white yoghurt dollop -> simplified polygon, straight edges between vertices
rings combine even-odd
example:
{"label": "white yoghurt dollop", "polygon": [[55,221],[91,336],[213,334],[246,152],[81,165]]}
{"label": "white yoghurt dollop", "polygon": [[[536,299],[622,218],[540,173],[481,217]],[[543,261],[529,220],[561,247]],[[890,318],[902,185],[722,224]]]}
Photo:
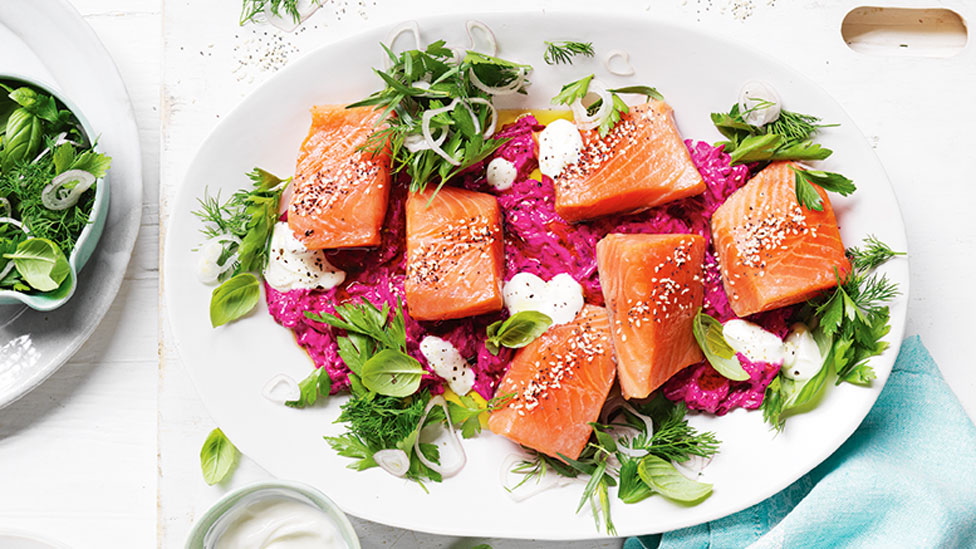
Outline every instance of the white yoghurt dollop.
{"label": "white yoghurt dollop", "polygon": [[345,279],[345,272],[338,269],[328,262],[323,250],[309,250],[294,236],[293,232],[286,222],[279,222],[275,225],[271,241],[268,263],[264,271],[264,278],[272,288],[282,292],[298,289],[330,289],[342,283]]}
{"label": "white yoghurt dollop", "polygon": [[582,138],[579,130],[574,123],[564,119],[557,119],[547,125],[539,135],[539,167],[542,174],[554,178],[560,174],[567,166],[578,162],[583,145]]}
{"label": "white yoghurt dollop", "polygon": [[514,164],[505,158],[497,157],[490,161],[487,167],[486,176],[488,185],[494,189],[500,191],[504,191],[511,188],[517,176],[517,170]]}
{"label": "white yoghurt dollop", "polygon": [[228,517],[229,521],[220,533],[212,547],[216,549],[344,549],[349,546],[342,538],[334,522],[326,513],[310,504],[282,496],[273,496],[257,500],[241,508]]}
{"label": "white yoghurt dollop", "polygon": [[735,351],[744,355],[752,362],[764,362],[772,364],[783,364],[786,352],[783,341],[776,335],[751,322],[739,319],[732,319],[723,324],[723,334],[726,341]]}
{"label": "white yoghurt dollop", "polygon": [[532,273],[521,272],[515,275],[503,286],[503,296],[505,305],[511,315],[528,310],[540,312],[550,317],[555,325],[570,323],[576,317],[584,305],[583,290],[581,285],[567,273],[557,275],[547,282]]}
{"label": "white yoghurt dollop", "polygon": [[420,342],[420,350],[436,374],[448,381],[449,388],[460,396],[468,393],[474,385],[475,375],[467,362],[453,344],[439,337],[433,336],[427,336]]}
{"label": "white yoghurt dollop", "polygon": [[739,111],[745,121],[750,124],[760,126],[776,121],[780,116],[782,102],[778,93],[770,84],[756,80],[745,83],[741,90],[738,101]]}
{"label": "white yoghurt dollop", "polygon": [[781,371],[785,377],[798,381],[808,380],[819,372],[823,364],[823,357],[817,344],[808,327],[801,322],[793,325],[785,341],[785,358]]}

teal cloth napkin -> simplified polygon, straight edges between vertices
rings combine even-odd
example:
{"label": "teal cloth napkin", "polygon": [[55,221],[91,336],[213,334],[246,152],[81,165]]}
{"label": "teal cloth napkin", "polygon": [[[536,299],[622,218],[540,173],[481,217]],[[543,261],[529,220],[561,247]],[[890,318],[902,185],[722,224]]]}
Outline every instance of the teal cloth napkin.
{"label": "teal cloth napkin", "polygon": [[702,525],[651,536],[627,539],[625,549],[751,548],[918,547],[976,548],[976,430],[918,336],[905,340],[890,377],[874,407],[851,438],[825,462],[781,492],[741,512]]}

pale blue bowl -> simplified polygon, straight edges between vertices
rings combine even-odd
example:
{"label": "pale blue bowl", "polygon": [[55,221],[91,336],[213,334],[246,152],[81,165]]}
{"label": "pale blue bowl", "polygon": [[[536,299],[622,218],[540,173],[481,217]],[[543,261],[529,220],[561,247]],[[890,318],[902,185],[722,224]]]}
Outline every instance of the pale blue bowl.
{"label": "pale blue bowl", "polygon": [[[95,198],[89,218],[89,223],[83,230],[68,257],[70,272],[60,287],[49,292],[31,294],[10,290],[0,289],[0,305],[21,303],[35,310],[46,311],[54,310],[68,301],[76,289],[78,275],[94,251],[103,231],[109,207],[110,187],[108,181],[110,175],[96,182]],[[74,103],[65,97],[52,86],[44,82],[10,73],[0,73],[0,81],[7,83],[21,83],[35,87],[51,95],[67,107],[78,120],[86,137],[90,142],[96,134],[87,119]]]}

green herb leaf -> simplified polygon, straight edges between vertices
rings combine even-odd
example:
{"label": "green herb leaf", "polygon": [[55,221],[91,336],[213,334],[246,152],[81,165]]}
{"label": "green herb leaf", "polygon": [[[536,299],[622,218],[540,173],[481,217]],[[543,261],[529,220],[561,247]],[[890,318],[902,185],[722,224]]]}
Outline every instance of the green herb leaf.
{"label": "green herb leaf", "polygon": [[585,42],[567,41],[544,41],[546,48],[544,55],[544,60],[548,65],[563,64],[572,64],[574,56],[580,56],[593,57],[595,53],[591,42]]}
{"label": "green herb leaf", "polygon": [[707,314],[700,308],[693,320],[693,333],[695,338],[709,363],[718,373],[731,380],[742,381],[749,379],[749,375],[743,368],[731,346],[725,340],[722,325],[719,321]]}
{"label": "green herb leaf", "polygon": [[741,142],[735,150],[730,152],[731,160],[733,164],[768,160],[772,157],[776,150],[783,146],[783,140],[782,136],[775,134],[765,134],[763,135],[755,135],[747,137]]}
{"label": "green herb leaf", "polygon": [[403,352],[391,349],[384,349],[374,355],[363,365],[361,379],[364,386],[368,389],[382,395],[398,397],[404,397],[414,394],[418,389],[425,370],[417,360]]}
{"label": "green herb leaf", "polygon": [[[243,25],[249,22],[257,22],[260,16],[268,12],[275,16],[290,16],[297,25],[301,20],[301,13],[298,8],[300,0],[243,0],[243,5],[239,23]],[[321,5],[321,0],[308,0],[317,5]]]}
{"label": "green herb leaf", "polygon": [[795,193],[798,203],[802,206],[812,211],[823,211],[823,206],[821,197],[809,180],[801,175],[801,171],[795,171]]}
{"label": "green herb leaf", "polygon": [[567,84],[563,86],[558,94],[552,99],[552,103],[556,105],[569,105],[578,99],[584,98],[587,94],[590,82],[594,78],[594,74],[590,74],[576,81]]}
{"label": "green herb leaf", "polygon": [[229,440],[219,428],[212,431],[204,442],[200,453],[201,467],[204,479],[210,486],[221,482],[231,474],[237,466],[239,458],[239,451]]}
{"label": "green herb leaf", "polygon": [[638,474],[638,469],[639,461],[632,458],[626,458],[621,464],[619,473],[620,485],[618,489],[618,498],[629,504],[636,503],[650,497],[654,492],[647,484],[642,481]]}
{"label": "green herb leaf", "polygon": [[17,247],[15,252],[3,254],[4,259],[12,260],[18,273],[31,287],[42,292],[49,292],[57,289],[70,273],[70,266],[65,256],[55,243],[49,240],[41,238],[31,238],[20,243]]}
{"label": "green herb leaf", "polygon": [[328,398],[331,391],[331,379],[325,367],[315,368],[312,373],[299,383],[300,395],[298,400],[285,402],[286,406],[297,408],[302,408],[313,405],[321,398]]}
{"label": "green herb leaf", "polygon": [[872,235],[870,235],[865,238],[863,247],[851,247],[847,249],[847,254],[852,263],[855,270],[866,271],[873,270],[894,257],[906,255],[904,252],[896,252]]}
{"label": "green herb leaf", "polygon": [[15,165],[26,162],[34,157],[40,149],[43,134],[42,129],[41,119],[32,114],[22,107],[13,111],[9,116],[3,141],[3,153],[2,172],[10,172]]}
{"label": "green herb leaf", "polygon": [[638,468],[638,475],[645,484],[654,491],[669,499],[685,503],[698,503],[709,497],[712,492],[712,485],[688,479],[679,473],[672,464],[656,456],[650,455],[641,459]]}
{"label": "green herb leaf", "polygon": [[250,273],[242,273],[232,277],[216,288],[213,292],[210,305],[210,319],[213,327],[220,326],[244,316],[256,306],[260,297],[260,283],[256,276]]}
{"label": "green herb leaf", "polygon": [[620,94],[632,94],[643,95],[650,99],[655,99],[660,101],[664,101],[664,97],[656,88],[640,85],[630,86],[607,90],[613,93]]}
{"label": "green herb leaf", "polygon": [[487,332],[486,346],[492,354],[498,355],[500,347],[517,348],[525,347],[544,333],[552,323],[552,319],[545,314],[534,311],[521,311],[503,321],[495,322],[488,327]]}

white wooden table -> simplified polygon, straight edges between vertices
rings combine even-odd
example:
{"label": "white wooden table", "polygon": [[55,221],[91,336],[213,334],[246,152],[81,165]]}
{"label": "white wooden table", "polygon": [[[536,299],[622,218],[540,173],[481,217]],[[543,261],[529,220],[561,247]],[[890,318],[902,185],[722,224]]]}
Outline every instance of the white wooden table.
{"label": "white wooden table", "polygon": [[[158,304],[159,223],[168,224],[168,205],[197,146],[220,118],[272,72],[239,62],[267,50],[266,28],[238,28],[239,0],[72,0],[114,55],[132,95],[142,139],[146,199],[142,230],[124,285],[109,315],[77,356],[36,391],[0,413],[0,527],[39,532],[77,548],[181,547],[194,519],[225,491],[268,475],[246,458],[228,486],[207,487],[199,473],[198,451],[205,436],[214,427],[180,363]],[[908,334],[921,334],[972,418],[976,413],[976,364],[965,344],[972,339],[966,319],[976,304],[969,286],[976,240],[970,212],[976,196],[970,165],[971,122],[976,119],[976,48],[950,59],[866,56],[849,51],[838,33],[843,14],[861,2],[850,0],[621,0],[600,8],[678,21],[743,40],[786,60],[821,83],[845,106],[878,150],[902,204],[911,247],[913,270]],[[285,36],[279,51],[291,57],[364,28],[433,13],[513,9],[588,9],[595,4],[585,0],[541,1],[497,0],[490,5],[468,1],[330,0],[298,36]],[[476,542],[434,537],[356,521],[366,547],[471,546]],[[976,2],[943,0],[970,20],[976,19]],[[928,5],[921,0],[901,0],[897,6]],[[494,548],[523,545],[492,541]],[[897,5],[887,0],[874,0],[870,4]]]}

